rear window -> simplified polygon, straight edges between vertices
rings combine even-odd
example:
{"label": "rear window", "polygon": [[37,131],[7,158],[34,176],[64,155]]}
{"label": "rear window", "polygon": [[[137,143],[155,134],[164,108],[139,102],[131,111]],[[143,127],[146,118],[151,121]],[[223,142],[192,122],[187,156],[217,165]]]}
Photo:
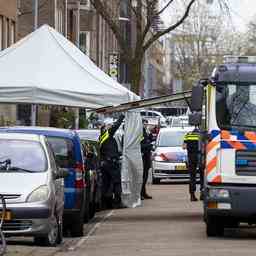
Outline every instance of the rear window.
{"label": "rear window", "polygon": [[[10,140],[0,139],[0,162],[4,162],[8,160],[10,162],[10,166],[13,167],[25,169],[32,172],[42,172],[46,171],[47,167],[47,161],[44,149],[40,143],[35,141],[17,140]],[[1,164],[1,169],[4,168],[4,164]]]}
{"label": "rear window", "polygon": [[162,133],[161,133],[159,138],[158,145],[158,146],[163,147],[181,147],[183,143],[186,132],[164,132]]}
{"label": "rear window", "polygon": [[51,146],[54,153],[57,165],[62,168],[70,168],[74,167],[75,163],[75,157],[74,146],[73,142],[69,139],[53,137],[47,137],[47,139],[49,142]]}

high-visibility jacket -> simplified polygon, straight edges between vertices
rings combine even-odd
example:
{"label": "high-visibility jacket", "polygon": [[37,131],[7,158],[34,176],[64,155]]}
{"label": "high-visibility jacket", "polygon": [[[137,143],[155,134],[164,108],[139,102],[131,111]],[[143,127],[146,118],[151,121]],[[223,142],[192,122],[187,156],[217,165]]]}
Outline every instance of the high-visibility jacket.
{"label": "high-visibility jacket", "polygon": [[201,136],[199,131],[195,130],[194,131],[187,133],[184,138],[184,143],[186,143],[187,147],[188,154],[189,153],[199,153],[201,149],[200,144],[201,146]]}
{"label": "high-visibility jacket", "polygon": [[122,123],[123,119],[124,119],[124,115],[121,115],[119,119],[115,122],[113,126],[107,130],[103,131],[102,132],[99,138],[100,151],[101,159],[107,159],[118,158],[119,156],[118,146],[116,141],[114,137],[115,132],[116,132]]}

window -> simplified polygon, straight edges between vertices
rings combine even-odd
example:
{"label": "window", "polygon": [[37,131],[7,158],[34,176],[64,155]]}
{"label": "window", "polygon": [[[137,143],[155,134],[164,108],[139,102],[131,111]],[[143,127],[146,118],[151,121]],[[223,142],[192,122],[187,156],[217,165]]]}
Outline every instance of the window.
{"label": "window", "polygon": [[[28,170],[32,172],[42,172],[46,171],[47,167],[47,162],[45,153],[40,143],[34,141],[18,140],[10,140],[0,139],[0,157],[1,161],[9,160],[10,164],[8,172],[11,172],[13,166],[13,170],[20,171],[17,167]],[[0,170],[6,170],[6,164],[0,166]]]}
{"label": "window", "polygon": [[59,167],[64,168],[70,168],[74,167],[75,163],[74,148],[73,142],[71,140],[63,138],[51,137],[47,137],[47,139],[52,148],[55,155],[56,162]]}
{"label": "window", "polygon": [[31,123],[31,105],[29,104],[18,104],[17,107],[17,125],[30,125]]}
{"label": "window", "polygon": [[81,31],[80,34],[79,43],[80,41],[80,50],[84,53],[89,56],[90,52],[90,32],[86,31]]}
{"label": "window", "polygon": [[9,38],[9,44],[12,45],[15,41],[15,23],[12,21],[10,21],[10,25]]}
{"label": "window", "polygon": [[178,132],[165,132],[161,133],[159,139],[158,146],[163,147],[181,147],[183,143],[184,137],[186,133],[187,132],[182,132],[176,131]]}
{"label": "window", "polygon": [[90,0],[81,0],[80,3],[80,8],[86,10],[90,10]]}
{"label": "window", "polygon": [[247,130],[250,128],[255,130],[256,124],[256,85],[247,83],[237,83],[234,84],[217,85],[216,100],[216,116],[218,125],[222,129],[234,129]]}
{"label": "window", "polygon": [[3,37],[2,41],[3,43],[3,49],[7,48],[8,46],[8,20],[5,18],[3,18],[3,35],[2,33]]}

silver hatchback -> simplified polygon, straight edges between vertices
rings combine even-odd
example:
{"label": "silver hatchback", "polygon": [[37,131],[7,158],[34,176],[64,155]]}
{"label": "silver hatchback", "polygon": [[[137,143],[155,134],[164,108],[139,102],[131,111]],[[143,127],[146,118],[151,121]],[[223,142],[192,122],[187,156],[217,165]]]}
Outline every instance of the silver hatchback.
{"label": "silver hatchback", "polygon": [[4,217],[5,221],[3,227],[4,233],[9,236],[32,236],[37,244],[43,245],[54,246],[62,241],[62,219],[64,204],[64,176],[68,175],[65,170],[57,168],[55,162],[53,153],[45,137],[41,135],[6,133],[0,133],[0,193],[6,197],[7,211]]}

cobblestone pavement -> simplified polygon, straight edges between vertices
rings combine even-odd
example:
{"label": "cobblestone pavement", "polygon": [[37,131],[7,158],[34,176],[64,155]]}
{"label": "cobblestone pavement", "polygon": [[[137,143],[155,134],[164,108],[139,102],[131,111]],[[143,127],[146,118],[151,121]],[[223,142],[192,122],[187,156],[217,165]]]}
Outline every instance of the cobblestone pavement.
{"label": "cobblestone pavement", "polygon": [[205,226],[202,219],[202,202],[190,202],[188,195],[188,185],[180,184],[162,184],[149,187],[149,192],[154,196],[153,200],[147,200],[143,202],[143,207],[132,209],[127,209],[108,211],[100,213],[94,221],[88,225],[85,224],[86,234],[83,238],[73,239],[66,238],[64,244],[60,247],[54,249],[50,248],[35,247],[31,242],[12,242],[8,247],[8,255],[63,256],[134,256],[180,256],[191,255],[202,256],[249,255],[255,255],[255,251],[256,229],[244,227],[238,230],[227,230],[223,238],[207,238],[205,232]]}

